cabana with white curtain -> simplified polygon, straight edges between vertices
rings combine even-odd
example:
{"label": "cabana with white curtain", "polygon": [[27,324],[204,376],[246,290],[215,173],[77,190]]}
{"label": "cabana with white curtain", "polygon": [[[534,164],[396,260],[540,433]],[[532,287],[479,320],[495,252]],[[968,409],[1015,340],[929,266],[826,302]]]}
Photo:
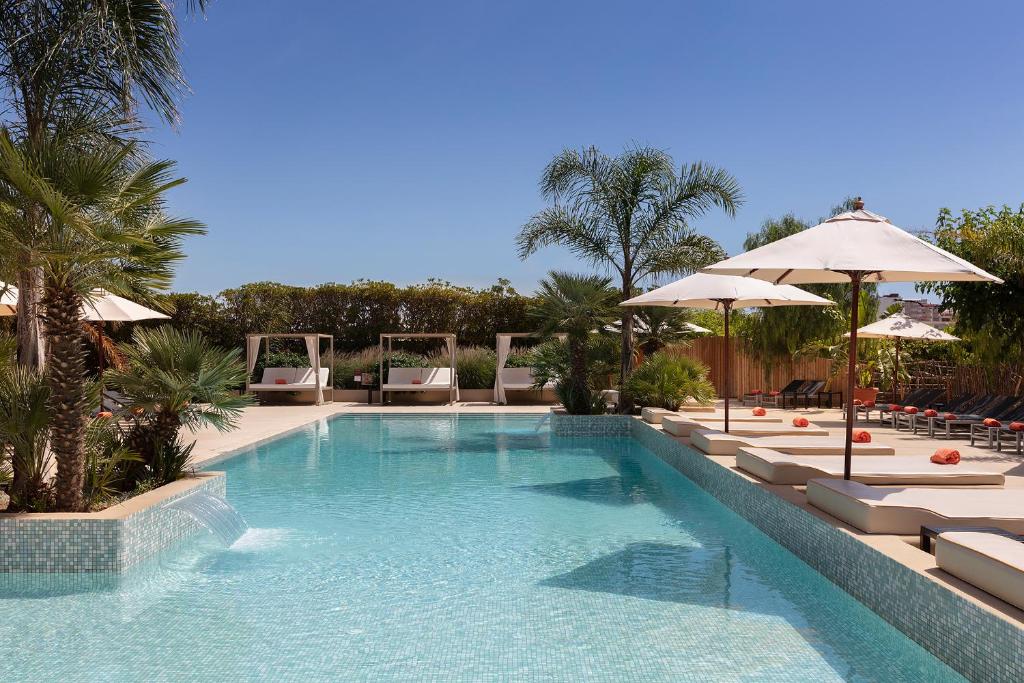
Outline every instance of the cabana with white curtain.
{"label": "cabana with white curtain", "polygon": [[[319,333],[264,333],[260,334],[247,334],[246,341],[247,375],[246,384],[246,392],[287,392],[310,391],[314,392],[314,403],[319,406],[325,402],[324,395],[326,388],[330,393],[330,402],[334,403],[334,390],[330,375],[334,362],[333,336]],[[300,339],[304,340],[311,367],[301,368],[281,368],[265,367],[260,382],[251,384],[250,380],[261,348],[265,343],[265,351],[269,356],[271,341],[282,339]],[[328,367],[322,367],[320,345],[323,340],[328,340]]]}
{"label": "cabana with white curtain", "polygon": [[[379,340],[379,371],[378,375],[381,379],[380,404],[385,404],[387,392],[409,392],[448,391],[449,403],[453,404],[460,399],[458,385],[456,335],[452,333],[381,333]],[[433,339],[443,340],[448,352],[451,368],[432,367],[391,368],[392,349],[394,340],[418,340]]]}
{"label": "cabana with white curtain", "polygon": [[542,391],[546,389],[554,389],[554,382],[549,382],[539,388],[535,386],[534,369],[530,367],[508,368],[506,363],[510,354],[512,341],[515,338],[535,337],[537,333],[527,332],[520,332],[516,333],[497,333],[496,338],[496,345],[497,363],[494,390],[494,403],[501,405],[507,404],[506,391]]}

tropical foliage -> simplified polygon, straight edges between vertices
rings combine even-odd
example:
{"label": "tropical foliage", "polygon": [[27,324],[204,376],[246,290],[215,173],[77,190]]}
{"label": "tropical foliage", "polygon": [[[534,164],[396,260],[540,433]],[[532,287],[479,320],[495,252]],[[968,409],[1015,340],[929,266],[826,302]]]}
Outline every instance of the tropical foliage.
{"label": "tropical foliage", "polygon": [[709,405],[716,396],[715,388],[708,378],[708,369],[698,362],[685,356],[666,352],[659,352],[644,360],[631,375],[627,381],[627,388],[641,406],[659,407],[675,411],[684,403],[690,400],[703,405]]}
{"label": "tropical foliage", "polygon": [[[523,226],[517,238],[520,257],[524,259],[546,246],[564,246],[584,261],[616,274],[620,301],[629,298],[637,287],[653,277],[691,272],[721,258],[725,254],[714,240],[694,231],[689,222],[718,208],[733,216],[743,197],[737,180],[722,168],[702,163],[688,164],[678,170],[670,155],[660,150],[643,147],[632,148],[613,158],[591,147],[580,150],[565,149],[550,162],[540,178],[541,194],[554,204],[534,216]],[[622,310],[622,346],[620,386],[633,367],[633,312],[627,308]],[[629,402],[624,391],[621,409]]]}
{"label": "tropical foliage", "polygon": [[644,354],[649,356],[668,346],[675,345],[684,345],[696,335],[690,326],[692,315],[691,309],[666,307],[642,307],[634,310],[636,345]]}
{"label": "tropical foliage", "polygon": [[612,288],[610,279],[592,275],[578,275],[561,272],[551,272],[540,284],[538,294],[529,314],[537,321],[539,335],[547,337],[557,334],[565,335],[564,352],[565,365],[561,368],[556,380],[556,391],[565,409],[571,414],[588,414],[594,412],[599,404],[591,366],[593,338],[600,336],[594,331],[603,329],[612,324],[617,316],[616,305],[618,298],[617,292]]}

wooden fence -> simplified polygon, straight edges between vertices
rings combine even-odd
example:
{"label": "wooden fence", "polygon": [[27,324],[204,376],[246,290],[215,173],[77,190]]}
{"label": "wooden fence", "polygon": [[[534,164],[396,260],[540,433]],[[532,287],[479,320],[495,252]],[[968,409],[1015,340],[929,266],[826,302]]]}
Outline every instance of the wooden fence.
{"label": "wooden fence", "polygon": [[[794,379],[828,379],[831,371],[831,361],[821,358],[808,358],[794,359],[773,364],[767,376],[761,363],[739,349],[737,341],[733,339],[730,345],[732,353],[730,362],[732,379],[732,397],[738,397],[750,391],[759,389],[767,391],[780,389]],[[690,342],[689,346],[673,348],[675,352],[691,357],[709,367],[709,376],[720,396],[724,394],[724,378],[723,373],[725,353],[725,337],[701,337]],[[832,382],[832,389],[845,392],[846,374],[845,370]]]}

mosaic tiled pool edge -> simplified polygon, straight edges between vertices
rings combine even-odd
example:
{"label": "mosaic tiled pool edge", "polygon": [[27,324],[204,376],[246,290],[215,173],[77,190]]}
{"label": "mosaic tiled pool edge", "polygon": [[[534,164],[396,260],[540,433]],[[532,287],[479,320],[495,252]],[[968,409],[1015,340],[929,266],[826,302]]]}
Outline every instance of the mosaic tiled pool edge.
{"label": "mosaic tiled pool edge", "polygon": [[162,508],[166,503],[200,491],[223,496],[226,489],[225,475],[207,472],[201,480],[181,491],[156,499],[152,504],[124,517],[83,516],[72,519],[38,516],[0,518],[0,573],[24,572],[69,573],[92,572],[122,572],[177,542],[200,532],[203,528],[197,521],[179,511]]}
{"label": "mosaic tiled pool edge", "polygon": [[798,507],[761,488],[639,420],[617,416],[573,416],[568,426],[558,424],[568,416],[553,418],[553,435],[584,436],[619,435],[624,420],[631,436],[666,462],[908,636],[972,681],[999,681],[1024,680],[1024,631],[932,581]]}

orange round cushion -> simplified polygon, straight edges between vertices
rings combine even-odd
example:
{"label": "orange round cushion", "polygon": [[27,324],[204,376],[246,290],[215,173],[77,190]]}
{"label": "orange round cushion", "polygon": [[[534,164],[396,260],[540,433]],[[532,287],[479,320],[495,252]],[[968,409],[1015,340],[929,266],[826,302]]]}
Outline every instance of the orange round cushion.
{"label": "orange round cushion", "polygon": [[958,450],[951,448],[939,448],[931,457],[931,462],[938,464],[958,464],[960,461],[960,454]]}
{"label": "orange round cushion", "polygon": [[96,417],[102,419],[107,419],[112,417],[113,416],[112,412],[108,411],[102,411],[98,413]]}
{"label": "orange round cushion", "polygon": [[889,404],[889,410],[894,412],[902,410],[902,407],[897,404]]}
{"label": "orange round cushion", "polygon": [[860,399],[854,399],[854,405],[863,405],[863,401]]}
{"label": "orange round cushion", "polygon": [[781,392],[777,390],[773,390],[769,392],[770,397],[771,396],[778,396]]}
{"label": "orange round cushion", "polygon": [[749,393],[752,395],[759,395],[763,393],[763,391],[759,389],[755,390],[753,390]]}
{"label": "orange round cushion", "polygon": [[945,413],[947,414],[943,415],[943,419],[948,420],[956,420],[957,418],[956,414],[950,413]]}
{"label": "orange round cushion", "polygon": [[917,407],[911,406],[905,407],[902,411],[908,414],[916,414],[920,411]]}
{"label": "orange round cushion", "polygon": [[987,427],[1000,427],[1002,423],[998,420],[993,418],[985,418],[983,421],[983,425]]}
{"label": "orange round cushion", "polygon": [[278,378],[274,381],[276,385],[282,385],[287,384],[287,383],[286,379],[282,378]]}
{"label": "orange round cushion", "polygon": [[923,414],[926,417],[936,417],[938,416],[938,412],[936,410],[932,409],[926,409]]}
{"label": "orange round cushion", "polygon": [[1013,431],[1024,431],[1024,423],[1020,422],[1011,422],[1009,425],[1009,429]]}
{"label": "orange round cushion", "polygon": [[766,411],[765,409],[761,407],[757,407],[752,410],[752,415],[757,416],[764,416],[766,415]]}
{"label": "orange round cushion", "polygon": [[852,438],[853,442],[858,443],[871,443],[871,436],[869,432],[865,430],[854,430],[852,434]]}
{"label": "orange round cushion", "polygon": [[868,408],[874,408],[877,404],[873,401],[865,401],[863,405]]}
{"label": "orange round cushion", "polygon": [[808,427],[809,421],[804,417],[795,417],[792,421],[793,426],[800,428]]}

